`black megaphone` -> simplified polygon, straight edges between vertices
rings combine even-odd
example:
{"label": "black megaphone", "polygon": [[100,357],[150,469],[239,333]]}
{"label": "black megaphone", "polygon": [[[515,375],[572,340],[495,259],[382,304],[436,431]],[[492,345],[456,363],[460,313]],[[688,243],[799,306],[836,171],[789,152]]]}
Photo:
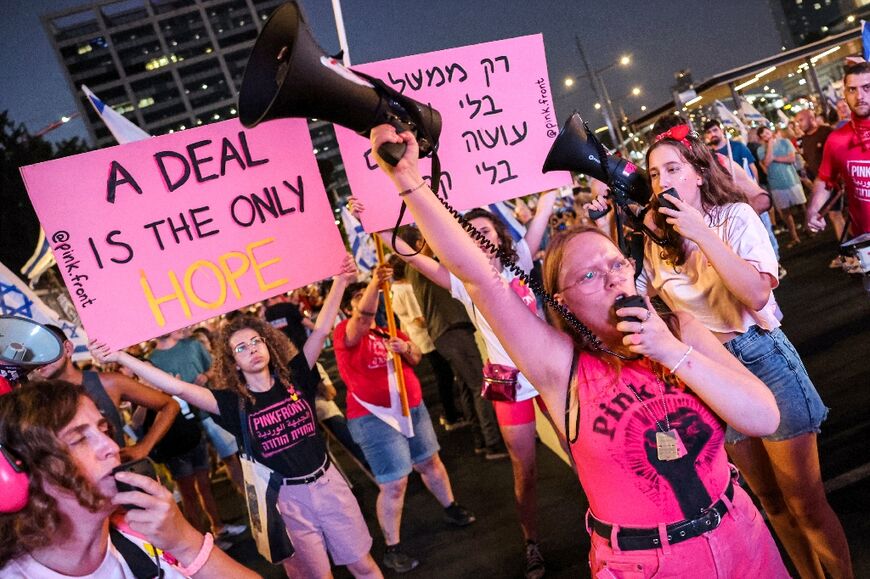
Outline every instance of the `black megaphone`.
{"label": "black megaphone", "polygon": [[[441,116],[435,109],[402,95],[379,80],[345,68],[336,58],[327,56],[314,39],[296,2],[288,2],[278,7],[269,17],[257,39],[247,63],[239,96],[239,119],[244,126],[250,128],[264,121],[280,118],[298,117],[323,119],[366,135],[376,126],[389,122],[399,130],[411,130],[417,138],[422,158],[436,147],[441,129]],[[394,166],[405,152],[404,144],[386,143],[377,153]]]}
{"label": "black megaphone", "polygon": [[543,173],[562,170],[582,173],[603,182],[609,186],[619,204],[621,195],[626,195],[633,201],[641,205],[646,205],[650,197],[650,190],[645,172],[628,160],[604,154],[604,167],[601,162],[599,151],[603,151],[594,135],[588,132],[579,114],[573,113],[561,130],[550,149],[542,169]]}

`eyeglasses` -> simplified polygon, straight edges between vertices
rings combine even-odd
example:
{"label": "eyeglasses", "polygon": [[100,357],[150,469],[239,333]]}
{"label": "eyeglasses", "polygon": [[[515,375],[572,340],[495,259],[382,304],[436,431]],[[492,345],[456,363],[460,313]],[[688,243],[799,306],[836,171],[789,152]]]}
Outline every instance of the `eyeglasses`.
{"label": "eyeglasses", "polygon": [[266,340],[262,337],[258,336],[253,338],[248,342],[242,342],[236,345],[232,350],[237,354],[243,354],[251,350],[257,349],[262,345],[266,345]]}
{"label": "eyeglasses", "polygon": [[575,287],[583,294],[591,294],[599,291],[603,289],[609,276],[614,275],[625,275],[630,272],[633,263],[629,260],[623,258],[614,262],[607,271],[596,269],[590,270],[581,275],[575,282],[561,289],[562,294]]}

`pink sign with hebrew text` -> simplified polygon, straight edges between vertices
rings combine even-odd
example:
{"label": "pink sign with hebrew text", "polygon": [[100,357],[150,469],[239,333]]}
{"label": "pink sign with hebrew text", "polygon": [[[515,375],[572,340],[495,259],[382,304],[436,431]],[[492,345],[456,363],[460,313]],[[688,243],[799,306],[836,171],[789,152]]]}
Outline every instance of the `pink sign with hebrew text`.
{"label": "pink sign with hebrew text", "polygon": [[[569,184],[571,179],[567,172],[542,173],[541,168],[559,128],[552,103],[542,34],[528,36],[388,60],[351,67],[384,81],[387,85],[417,101],[428,104],[440,112],[443,124],[438,151],[442,169],[441,192],[456,209],[468,209]],[[401,203],[391,182],[377,167],[372,157],[369,140],[337,125],[336,132],[352,193],[367,206],[361,220],[367,232],[380,231],[395,226]],[[430,159],[423,159],[420,164],[425,176],[430,174]]]}

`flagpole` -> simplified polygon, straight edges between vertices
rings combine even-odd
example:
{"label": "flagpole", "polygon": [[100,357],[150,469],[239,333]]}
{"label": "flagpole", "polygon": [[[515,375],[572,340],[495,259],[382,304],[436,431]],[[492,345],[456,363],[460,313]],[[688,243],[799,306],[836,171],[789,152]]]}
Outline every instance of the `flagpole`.
{"label": "flagpole", "polygon": [[340,48],[343,54],[343,66],[348,67],[351,65],[349,51],[343,19],[340,0],[332,0],[332,5],[337,32]]}
{"label": "flagpole", "polygon": [[726,142],[728,161],[729,172],[732,182],[735,180],[733,164],[734,162],[731,147],[730,138],[727,131],[723,131]]}
{"label": "flagpole", "polygon": [[[396,371],[398,389],[402,408],[402,416],[408,417],[410,413],[403,372],[401,355],[397,352],[391,353]],[[381,288],[383,292],[386,314],[387,318],[388,332],[391,338],[397,337],[395,319],[393,314],[390,289],[390,282],[387,280],[382,283]],[[375,236],[376,240],[376,245],[379,265],[386,264],[382,240],[379,236]]]}

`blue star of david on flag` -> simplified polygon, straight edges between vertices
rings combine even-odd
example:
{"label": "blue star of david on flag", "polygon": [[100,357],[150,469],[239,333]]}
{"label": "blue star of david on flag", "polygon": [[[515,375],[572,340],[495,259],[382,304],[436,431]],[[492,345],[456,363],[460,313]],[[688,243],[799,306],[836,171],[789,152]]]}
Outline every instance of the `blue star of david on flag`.
{"label": "blue star of david on flag", "polygon": [[15,315],[29,318],[33,317],[32,307],[35,303],[19,289],[13,285],[11,285],[0,282],[0,314],[5,315]]}

